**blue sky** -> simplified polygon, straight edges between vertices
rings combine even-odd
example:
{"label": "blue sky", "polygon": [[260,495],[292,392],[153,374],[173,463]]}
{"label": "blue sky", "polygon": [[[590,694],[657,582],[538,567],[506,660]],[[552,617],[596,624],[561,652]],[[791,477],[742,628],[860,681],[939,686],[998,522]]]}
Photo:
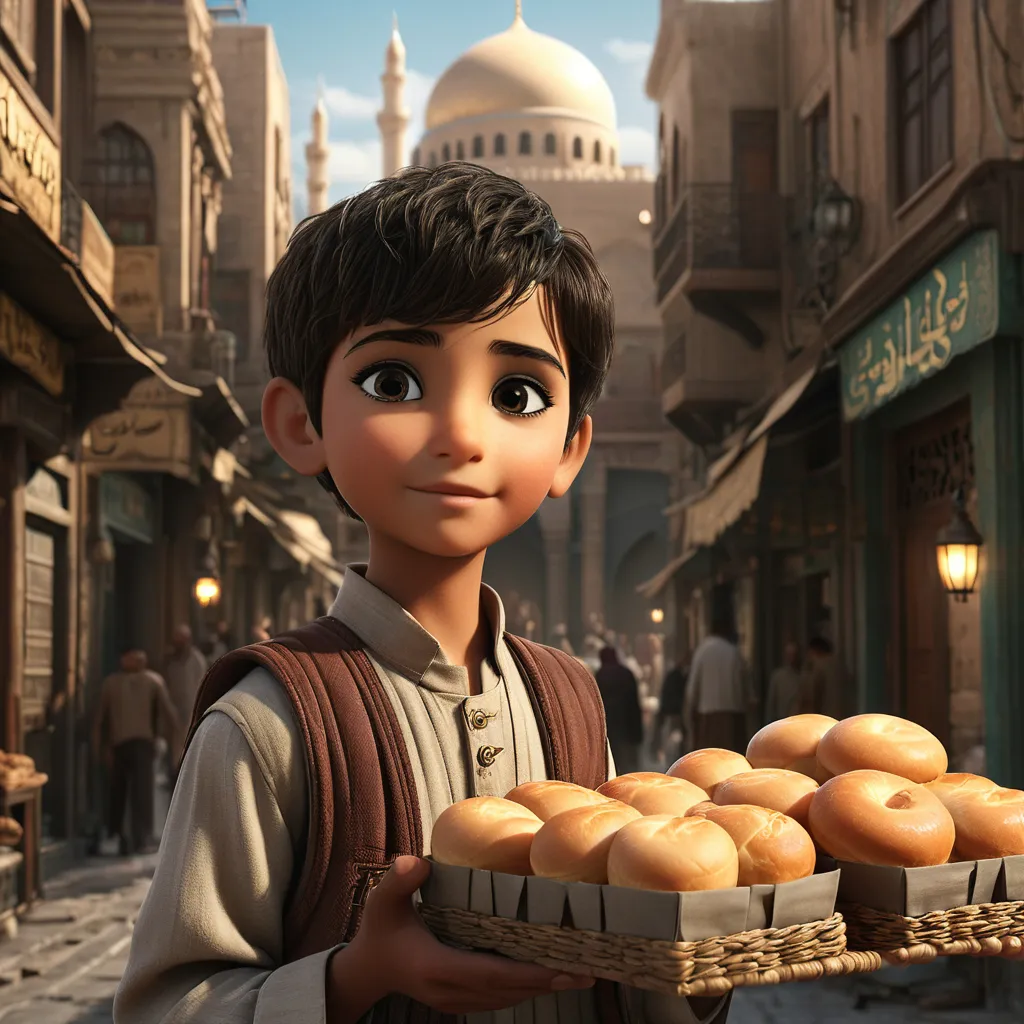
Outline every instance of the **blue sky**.
{"label": "blue sky", "polygon": [[[309,116],[315,100],[317,77],[323,75],[330,114],[332,201],[353,193],[380,175],[380,153],[375,118],[380,100],[380,77],[394,9],[406,47],[408,68],[407,101],[413,115],[409,139],[410,152],[422,127],[423,112],[434,81],[448,65],[476,41],[506,29],[514,17],[515,0],[249,0],[249,23],[271,23],[290,87],[296,216],[302,216],[305,204],[305,172],[301,153],[309,134]],[[659,0],[523,0],[524,19],[531,28],[560,38],[586,54],[604,74],[617,101],[622,162],[653,164],[655,109],[643,94],[643,82],[658,24]]]}

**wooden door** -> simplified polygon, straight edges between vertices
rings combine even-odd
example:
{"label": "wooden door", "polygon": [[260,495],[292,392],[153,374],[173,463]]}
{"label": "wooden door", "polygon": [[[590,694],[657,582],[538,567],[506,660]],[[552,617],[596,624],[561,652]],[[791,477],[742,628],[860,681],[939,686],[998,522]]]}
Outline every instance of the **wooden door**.
{"label": "wooden door", "polygon": [[969,404],[963,402],[901,432],[894,446],[895,489],[893,562],[895,607],[892,625],[896,656],[892,663],[897,672],[895,691],[900,706],[896,711],[931,730],[948,748],[951,731],[950,702],[949,596],[944,591],[937,569],[935,546],[938,533],[952,518],[952,495],[958,487],[972,488],[974,479],[973,453]]}
{"label": "wooden door", "polygon": [[733,111],[732,126],[734,217],[738,235],[740,266],[744,268],[764,269],[777,265],[780,240],[780,228],[778,194],[778,122],[776,110]]}
{"label": "wooden door", "polygon": [[22,716],[24,729],[28,731],[45,727],[47,710],[53,691],[54,663],[54,608],[55,540],[52,534],[28,526],[26,530],[25,559],[25,610],[24,667],[22,687]]}

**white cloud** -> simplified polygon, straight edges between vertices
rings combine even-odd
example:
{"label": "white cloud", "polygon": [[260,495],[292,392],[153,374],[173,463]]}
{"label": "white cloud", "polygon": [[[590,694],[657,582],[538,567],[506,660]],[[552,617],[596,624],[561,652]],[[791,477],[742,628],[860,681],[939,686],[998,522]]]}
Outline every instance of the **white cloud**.
{"label": "white cloud", "polygon": [[375,117],[380,105],[380,101],[377,97],[360,95],[343,87],[329,86],[324,89],[324,99],[330,116],[344,120],[371,120]]}
{"label": "white cloud", "polygon": [[655,166],[656,158],[656,139],[652,130],[636,126],[624,126],[619,129],[620,147],[620,164],[640,164],[650,169]]}
{"label": "white cloud", "polygon": [[382,164],[382,146],[378,137],[362,141],[330,141],[329,173],[331,184],[357,185],[362,186],[380,177]]}
{"label": "white cloud", "polygon": [[642,72],[646,70],[653,52],[653,44],[647,41],[629,40],[614,38],[605,43],[605,50],[619,62],[637,69]]}

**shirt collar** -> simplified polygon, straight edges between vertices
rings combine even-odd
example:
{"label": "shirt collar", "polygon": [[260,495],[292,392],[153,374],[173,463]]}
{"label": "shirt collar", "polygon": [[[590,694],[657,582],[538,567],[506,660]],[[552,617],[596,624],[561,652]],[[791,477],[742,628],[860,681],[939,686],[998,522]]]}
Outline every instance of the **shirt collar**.
{"label": "shirt collar", "polygon": [[[451,665],[437,641],[407,610],[365,578],[366,563],[347,565],[341,588],[328,614],[350,628],[363,642],[371,653],[417,683],[421,682],[433,663],[436,667]],[[481,605],[492,632],[492,656],[494,663],[503,675],[507,674],[509,653],[504,642],[505,617],[500,595],[486,584],[481,585]]]}

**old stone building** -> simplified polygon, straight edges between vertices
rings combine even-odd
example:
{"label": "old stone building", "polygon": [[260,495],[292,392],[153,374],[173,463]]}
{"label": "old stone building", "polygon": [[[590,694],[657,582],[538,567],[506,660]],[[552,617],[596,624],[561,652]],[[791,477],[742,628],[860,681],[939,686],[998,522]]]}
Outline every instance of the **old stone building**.
{"label": "old stone building", "polygon": [[[665,328],[664,412],[711,459],[702,496],[672,511],[680,517],[680,549],[650,589],[673,580],[685,600],[705,596],[746,562],[748,597],[740,631],[762,684],[783,640],[826,631],[839,652],[838,708],[893,711],[923,723],[947,744],[953,765],[984,771],[1008,786],[1024,782],[1024,756],[1016,740],[1022,719],[1020,607],[1024,534],[1019,478],[1023,463],[1020,287],[1024,246],[1024,9],[1012,0],[966,3],[932,0],[830,4],[809,0],[724,4],[666,0],[647,87],[660,106],[663,127],[655,269]],[[951,523],[959,493],[982,539],[979,572],[954,602],[936,564],[939,533]],[[732,207],[706,219],[708,185],[716,178]],[[753,169],[758,211],[745,209]]]}

